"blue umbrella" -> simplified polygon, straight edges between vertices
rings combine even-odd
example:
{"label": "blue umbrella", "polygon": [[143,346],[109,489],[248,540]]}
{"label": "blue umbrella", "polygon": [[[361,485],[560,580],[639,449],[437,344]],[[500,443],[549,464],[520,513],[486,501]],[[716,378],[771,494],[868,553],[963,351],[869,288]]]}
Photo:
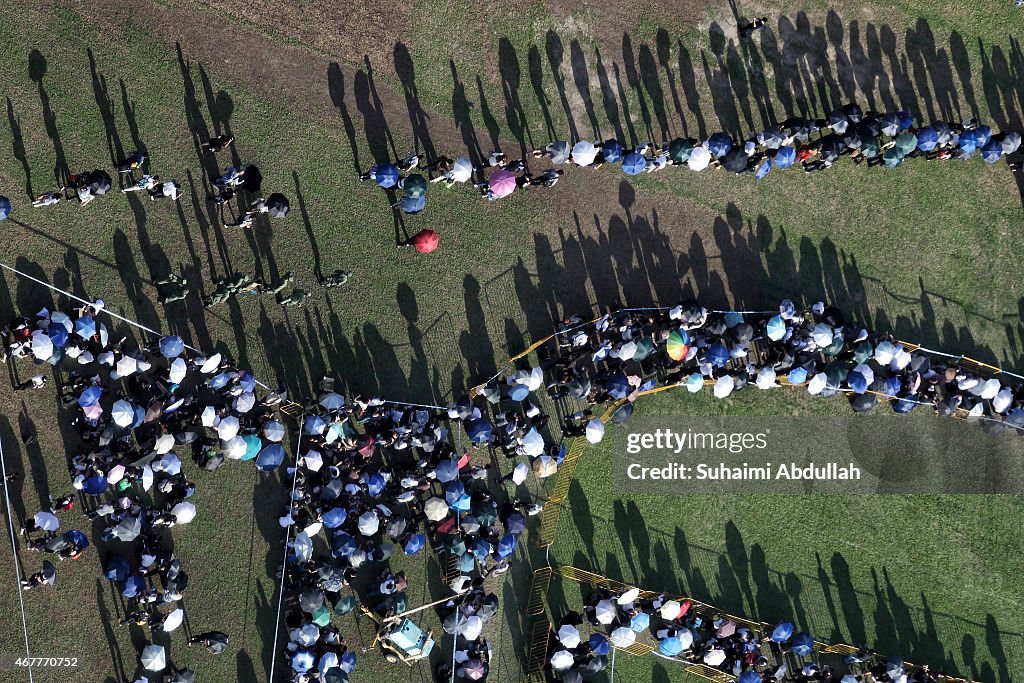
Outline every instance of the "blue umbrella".
{"label": "blue umbrella", "polygon": [[323,418],[318,415],[308,415],[303,422],[303,432],[308,435],[318,435],[323,434],[326,429],[327,425]]}
{"label": "blue umbrella", "polygon": [[710,136],[707,142],[707,147],[714,157],[723,157],[732,149],[732,142],[728,135],[722,132],[716,132]]}
{"label": "blue umbrella", "polygon": [[784,169],[793,165],[796,161],[796,149],[791,146],[784,146],[779,148],[779,149],[772,160],[773,167],[780,169]]}
{"label": "blue umbrella", "polygon": [[788,376],[788,380],[790,384],[798,385],[806,381],[807,376],[807,372],[805,368],[798,366],[791,370]]}
{"label": "blue umbrella", "polygon": [[514,384],[509,390],[508,398],[513,401],[521,402],[527,398],[530,392],[527,386],[522,384]]}
{"label": "blue umbrella", "polygon": [[892,402],[892,408],[895,413],[900,414],[906,414],[912,411],[916,407],[916,403],[909,399],[903,398],[899,398]]}
{"label": "blue umbrella", "polygon": [[450,505],[466,494],[465,487],[460,481],[454,481],[446,487],[445,494],[445,500]]}
{"label": "blue umbrella", "polygon": [[458,560],[459,571],[463,573],[469,573],[473,571],[476,565],[476,561],[471,553],[467,553],[460,556]]}
{"label": "blue umbrella", "polygon": [[77,403],[82,407],[92,405],[98,402],[102,394],[102,387],[94,385],[85,389],[80,396]]}
{"label": "blue umbrella", "polygon": [[611,398],[615,400],[619,400],[624,398],[630,393],[631,388],[625,375],[619,372],[604,381],[604,388]]}
{"label": "blue umbrella", "polygon": [[51,323],[47,330],[47,334],[55,347],[62,348],[66,345],[68,338],[67,328],[60,324]]}
{"label": "blue umbrella", "polygon": [[724,321],[727,327],[730,328],[734,327],[744,322],[743,314],[735,311],[730,311],[725,313],[724,317]]}
{"label": "blue umbrella", "polygon": [[332,555],[335,558],[351,556],[356,550],[358,545],[355,539],[347,533],[342,531],[338,531],[334,533],[331,543]]}
{"label": "blue umbrella", "polygon": [[399,171],[393,164],[389,163],[374,165],[369,171],[368,174],[373,181],[382,188],[387,189],[394,187],[397,183],[399,178]]}
{"label": "blue umbrella", "polygon": [[771,160],[765,160],[758,168],[755,174],[755,179],[762,179],[768,175],[771,169],[772,165]]}
{"label": "blue umbrella", "polygon": [[72,529],[65,532],[61,537],[67,542],[74,545],[83,550],[89,546],[89,543],[88,539],[82,531],[76,529]]}
{"label": "blue umbrella", "polygon": [[347,650],[341,657],[341,669],[347,673],[351,673],[357,665],[357,655],[351,650]]}
{"label": "blue umbrella", "polygon": [[175,335],[171,335],[162,338],[159,343],[160,353],[165,357],[171,359],[175,358],[183,352],[185,347],[183,339],[179,336]]}
{"label": "blue umbrella", "polygon": [[619,161],[623,158],[623,146],[615,139],[609,139],[604,142],[602,146],[601,153],[605,161],[609,163],[615,163]]}
{"label": "blue umbrella", "polygon": [[426,538],[424,534],[420,533],[412,536],[406,543],[404,547],[404,552],[408,555],[414,555],[424,548],[426,544]]}
{"label": "blue umbrella", "polygon": [[721,343],[715,343],[709,347],[706,353],[706,360],[715,367],[722,367],[728,362],[730,355],[728,349]]}
{"label": "blue umbrella", "polygon": [[812,654],[814,643],[812,636],[807,633],[803,632],[795,635],[793,638],[791,645],[792,652],[798,656],[804,657]]}
{"label": "blue umbrella", "polygon": [[768,322],[766,328],[766,333],[769,339],[773,341],[779,341],[786,335],[786,324],[781,315],[774,315]]}
{"label": "blue umbrella", "polygon": [[588,639],[588,643],[592,651],[597,655],[607,655],[610,651],[610,644],[606,637],[599,633],[592,633]]}
{"label": "blue umbrella", "polygon": [[961,150],[966,153],[974,153],[981,144],[979,134],[974,130],[967,130],[960,134],[958,143]]}
{"label": "blue umbrella", "polygon": [[477,419],[466,422],[466,430],[469,437],[473,444],[481,444],[489,441],[493,435],[493,428],[490,422],[482,417]]}
{"label": "blue umbrella", "polygon": [[313,667],[314,661],[314,655],[308,650],[303,649],[298,651],[291,657],[291,666],[294,671],[298,673],[304,673],[308,671]]}
{"label": "blue umbrella", "polygon": [[485,559],[490,554],[492,549],[489,541],[484,538],[478,538],[471,549],[471,554],[481,560]]}
{"label": "blue umbrella", "polygon": [[674,657],[681,653],[683,649],[681,640],[677,636],[673,636],[660,641],[659,650],[662,654],[670,657]]}
{"label": "blue umbrella", "polygon": [[106,491],[109,485],[105,476],[95,475],[84,480],[82,490],[89,495],[99,495]]}
{"label": "blue umbrella", "polygon": [[95,320],[88,316],[82,316],[75,321],[75,333],[82,337],[87,339],[96,335],[97,327]]}
{"label": "blue umbrella", "polygon": [[938,145],[939,137],[933,126],[927,126],[917,131],[917,147],[922,151],[928,152],[932,150]]}
{"label": "blue umbrella", "polygon": [[868,384],[864,375],[858,371],[851,371],[847,377],[847,381],[851,389],[858,394],[863,394],[867,389]]}
{"label": "blue umbrella", "polygon": [[512,513],[505,521],[505,525],[507,533],[517,534],[522,533],[525,529],[525,519],[521,513]]}
{"label": "blue umbrella", "polygon": [[560,446],[559,451],[556,457],[556,465],[561,466],[567,454],[567,449],[564,441]]}
{"label": "blue umbrella", "polygon": [[0,196],[0,220],[4,220],[8,218],[11,212],[11,204],[8,198],[4,196]]}
{"label": "blue umbrella", "polygon": [[125,579],[119,586],[124,597],[131,598],[136,596],[141,592],[145,590],[147,586],[144,578],[139,574],[133,574]]}
{"label": "blue umbrella", "polygon": [[464,494],[449,504],[450,508],[458,512],[466,512],[470,510],[471,504],[470,495]]}
{"label": "blue umbrella", "polygon": [[329,529],[334,529],[341,526],[347,518],[347,510],[336,507],[329,510],[322,515],[322,522],[325,527]]}
{"label": "blue umbrella", "polygon": [[622,161],[623,171],[628,175],[632,176],[643,172],[646,168],[646,161],[644,157],[635,151],[632,151],[625,155]]}
{"label": "blue umbrella", "polygon": [[909,112],[901,111],[897,113],[899,121],[899,130],[904,131],[911,129],[914,125],[914,118]]}
{"label": "blue umbrella", "polygon": [[762,683],[763,680],[760,674],[755,671],[749,670],[739,676],[736,683]]}
{"label": "blue umbrella", "polygon": [[256,387],[256,377],[249,372],[241,371],[239,373],[239,386],[246,392],[254,392]]}
{"label": "blue umbrella", "polygon": [[386,486],[386,482],[383,476],[379,473],[375,473],[368,478],[367,487],[368,492],[371,497],[377,497],[382,493]]}
{"label": "blue umbrella", "polygon": [[887,379],[885,383],[886,384],[884,392],[890,396],[894,396],[898,394],[902,387],[902,383],[898,377],[894,376]]}
{"label": "blue umbrella", "polygon": [[[981,149],[981,155],[984,160],[989,163],[995,163],[1002,157],[1002,146],[1000,142],[991,138]],[[58,345],[55,339],[54,341],[55,346]],[[58,326],[62,331],[63,327]]]}
{"label": "blue umbrella", "polygon": [[650,615],[644,612],[640,612],[632,617],[630,624],[630,628],[635,632],[642,632],[648,628],[650,623]]}
{"label": "blue umbrella", "polygon": [[225,371],[214,376],[208,380],[209,387],[214,390],[218,390],[226,386],[231,380],[231,376]]}
{"label": "blue umbrella", "polygon": [[128,560],[123,556],[119,554],[114,554],[107,559],[104,572],[107,579],[115,581],[123,581],[130,573],[130,565]]}
{"label": "blue umbrella", "polygon": [[992,135],[992,130],[990,126],[986,125],[980,125],[975,130],[979,146],[983,146],[988,143]]}
{"label": "blue umbrella", "polygon": [[771,640],[778,643],[783,643],[789,639],[793,635],[794,629],[793,624],[789,622],[782,622],[775,627],[771,635]]}
{"label": "blue umbrella", "polygon": [[284,449],[280,444],[272,443],[261,450],[256,459],[256,465],[259,470],[264,471],[271,471],[280,466],[284,459],[285,455]]}
{"label": "blue umbrella", "polygon": [[403,196],[400,202],[400,207],[403,212],[410,215],[416,214],[422,212],[425,207],[425,196],[413,197]]}
{"label": "blue umbrella", "polygon": [[517,537],[512,534],[507,534],[502,538],[500,539],[497,545],[496,552],[501,559],[509,556],[514,552],[517,542]]}
{"label": "blue umbrella", "polygon": [[134,408],[134,418],[132,423],[129,428],[133,430],[141,426],[143,424],[145,417],[145,409],[141,406],[136,405],[132,408]]}

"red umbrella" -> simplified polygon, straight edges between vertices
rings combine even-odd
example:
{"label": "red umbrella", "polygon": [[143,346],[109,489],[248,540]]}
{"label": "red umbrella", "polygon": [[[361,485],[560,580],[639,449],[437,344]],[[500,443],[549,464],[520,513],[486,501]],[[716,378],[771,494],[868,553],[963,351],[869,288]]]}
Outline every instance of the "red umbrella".
{"label": "red umbrella", "polygon": [[439,243],[439,238],[436,232],[432,230],[422,230],[413,237],[410,241],[417,251],[424,253],[429,253],[435,250]]}

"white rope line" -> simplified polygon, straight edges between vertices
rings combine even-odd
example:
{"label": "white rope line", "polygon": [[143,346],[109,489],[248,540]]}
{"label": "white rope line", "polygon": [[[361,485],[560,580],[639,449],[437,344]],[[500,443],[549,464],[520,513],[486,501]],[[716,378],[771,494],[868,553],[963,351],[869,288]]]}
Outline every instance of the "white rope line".
{"label": "white rope line", "polygon": [[8,520],[8,525],[12,549],[12,557],[16,572],[17,585],[16,589],[19,599],[25,646],[26,657],[28,661],[27,671],[29,683],[33,683],[33,678],[26,616],[23,595],[21,572],[16,534],[14,530],[13,515],[11,507],[11,500],[8,486],[6,466],[2,443],[0,439],[0,473],[3,477],[3,484]]}
{"label": "white rope line", "polygon": [[[287,570],[288,545],[290,540],[290,533],[295,520],[286,527],[286,533],[284,545],[284,556],[281,571],[281,578],[278,590],[278,597],[272,653],[272,658],[268,675],[268,682],[274,681],[274,673],[276,665],[276,657],[280,632],[280,619],[283,600],[284,586]],[[299,461],[301,454],[301,444],[303,432],[302,426],[306,413],[304,412],[299,421],[300,429],[295,454],[295,471],[292,475],[292,485],[288,503],[287,515],[290,516],[296,486]]]}

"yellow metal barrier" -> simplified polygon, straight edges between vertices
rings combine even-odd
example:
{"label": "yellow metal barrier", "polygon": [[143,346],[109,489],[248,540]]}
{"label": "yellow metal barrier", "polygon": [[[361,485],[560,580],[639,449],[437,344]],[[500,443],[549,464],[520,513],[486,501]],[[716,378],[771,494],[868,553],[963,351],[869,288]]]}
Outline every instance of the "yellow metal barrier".
{"label": "yellow metal barrier", "polygon": [[527,682],[544,683],[544,666],[546,658],[547,645],[551,628],[550,623],[546,619],[537,621],[533,626],[530,637],[527,656]]}
{"label": "yellow metal barrier", "polygon": [[544,599],[550,586],[552,571],[551,567],[543,567],[536,570],[533,574],[527,608],[527,616],[537,616],[543,614],[545,609]]}

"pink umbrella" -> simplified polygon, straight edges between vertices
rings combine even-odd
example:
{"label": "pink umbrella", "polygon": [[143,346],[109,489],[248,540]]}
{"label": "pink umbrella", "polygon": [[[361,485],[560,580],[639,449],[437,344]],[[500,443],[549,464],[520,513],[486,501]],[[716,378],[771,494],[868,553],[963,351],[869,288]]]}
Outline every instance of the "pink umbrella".
{"label": "pink umbrella", "polygon": [[107,475],[107,481],[111,484],[116,484],[124,478],[125,472],[125,467],[119,464],[110,469]]}
{"label": "pink umbrella", "polygon": [[97,420],[103,415],[103,408],[98,403],[83,407],[83,412],[87,419]]}
{"label": "pink umbrella", "polygon": [[492,174],[488,181],[488,186],[491,192],[497,197],[504,197],[512,193],[516,187],[516,182],[515,175],[504,169],[499,169]]}

